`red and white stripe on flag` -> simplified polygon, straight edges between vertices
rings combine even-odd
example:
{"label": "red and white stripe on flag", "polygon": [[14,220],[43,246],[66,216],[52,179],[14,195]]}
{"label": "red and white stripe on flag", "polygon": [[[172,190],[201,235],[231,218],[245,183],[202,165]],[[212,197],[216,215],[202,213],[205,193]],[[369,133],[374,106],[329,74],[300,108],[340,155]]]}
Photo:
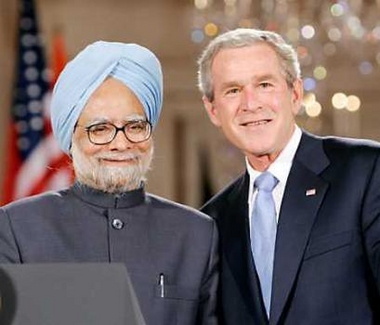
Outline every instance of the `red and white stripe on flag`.
{"label": "red and white stripe on flag", "polygon": [[3,189],[2,204],[24,197],[40,193],[49,190],[56,190],[69,186],[74,178],[69,157],[60,150],[52,134],[49,110],[52,85],[66,62],[66,57],[61,34],[55,34],[53,41],[53,51],[52,73],[48,73],[45,61],[44,46],[42,39],[38,31],[38,27],[33,0],[20,0],[19,13],[19,25],[17,71],[13,95],[11,115],[11,121],[9,125],[8,146],[6,154],[6,170]]}

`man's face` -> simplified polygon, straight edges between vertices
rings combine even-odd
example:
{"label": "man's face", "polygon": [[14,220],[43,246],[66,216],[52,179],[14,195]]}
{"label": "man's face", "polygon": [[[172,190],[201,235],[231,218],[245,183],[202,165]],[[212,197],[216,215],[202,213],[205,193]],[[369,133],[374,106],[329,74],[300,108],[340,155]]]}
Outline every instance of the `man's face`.
{"label": "man's face", "polygon": [[299,79],[294,83],[293,88],[289,87],[279,61],[273,49],[268,44],[261,43],[245,47],[221,50],[215,57],[212,65],[211,74],[214,88],[214,99],[211,103],[207,98],[203,98],[205,107],[213,124],[221,128],[228,140],[242,151],[247,157],[253,167],[259,170],[266,169],[275,159],[286,145],[294,130],[295,126],[294,118],[300,108],[302,97],[302,84]]}
{"label": "man's face", "polygon": [[113,78],[107,78],[92,95],[83,110],[78,120],[76,129],[73,135],[71,152],[76,176],[80,182],[94,188],[113,193],[118,193],[138,188],[145,177],[151,162],[153,150],[152,139],[139,143],[131,143],[122,132],[118,132],[115,138],[109,144],[97,145],[90,142],[85,128],[98,123],[112,123],[118,127],[122,127],[131,120],[145,120],[144,110],[140,102],[133,92],[121,82]]}

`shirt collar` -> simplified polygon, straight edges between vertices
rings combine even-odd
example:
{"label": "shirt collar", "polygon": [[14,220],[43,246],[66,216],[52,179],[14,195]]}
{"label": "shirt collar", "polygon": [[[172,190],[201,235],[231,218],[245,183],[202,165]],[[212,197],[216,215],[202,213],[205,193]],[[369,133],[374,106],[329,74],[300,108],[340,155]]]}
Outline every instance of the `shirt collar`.
{"label": "shirt collar", "polygon": [[[289,141],[285,147],[281,152],[274,162],[269,166],[268,171],[278,179],[282,183],[286,183],[294,157],[301,139],[302,133],[301,129],[296,125],[295,129]],[[261,173],[253,168],[249,163],[246,156],[246,166],[248,173],[250,177],[250,194],[253,190],[253,185],[254,181]]]}
{"label": "shirt collar", "polygon": [[143,186],[138,189],[122,193],[123,194],[116,194],[108,193],[92,188],[77,181],[74,184],[72,188],[75,195],[81,199],[81,200],[93,205],[106,208],[127,208],[135,206],[141,204],[145,201],[145,191]]}

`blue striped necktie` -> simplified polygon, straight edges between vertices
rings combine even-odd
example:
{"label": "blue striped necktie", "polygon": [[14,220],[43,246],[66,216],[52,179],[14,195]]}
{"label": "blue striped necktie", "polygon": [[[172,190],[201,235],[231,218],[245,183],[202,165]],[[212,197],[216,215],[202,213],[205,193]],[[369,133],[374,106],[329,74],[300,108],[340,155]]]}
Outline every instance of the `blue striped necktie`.
{"label": "blue striped necktie", "polygon": [[269,319],[272,287],[273,265],[276,234],[277,226],[276,218],[275,203],[272,195],[272,191],[278,182],[277,178],[267,171],[258,176],[254,183],[257,193],[252,212],[251,229],[251,248],[256,268],[260,281],[262,295],[267,314]]}

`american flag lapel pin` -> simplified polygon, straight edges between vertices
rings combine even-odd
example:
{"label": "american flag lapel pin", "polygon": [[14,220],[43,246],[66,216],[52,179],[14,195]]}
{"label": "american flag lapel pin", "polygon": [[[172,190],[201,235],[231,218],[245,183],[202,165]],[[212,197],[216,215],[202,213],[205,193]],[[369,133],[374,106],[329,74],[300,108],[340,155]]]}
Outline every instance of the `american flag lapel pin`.
{"label": "american flag lapel pin", "polygon": [[312,196],[316,195],[316,190],[317,189],[314,188],[306,190],[306,196]]}

